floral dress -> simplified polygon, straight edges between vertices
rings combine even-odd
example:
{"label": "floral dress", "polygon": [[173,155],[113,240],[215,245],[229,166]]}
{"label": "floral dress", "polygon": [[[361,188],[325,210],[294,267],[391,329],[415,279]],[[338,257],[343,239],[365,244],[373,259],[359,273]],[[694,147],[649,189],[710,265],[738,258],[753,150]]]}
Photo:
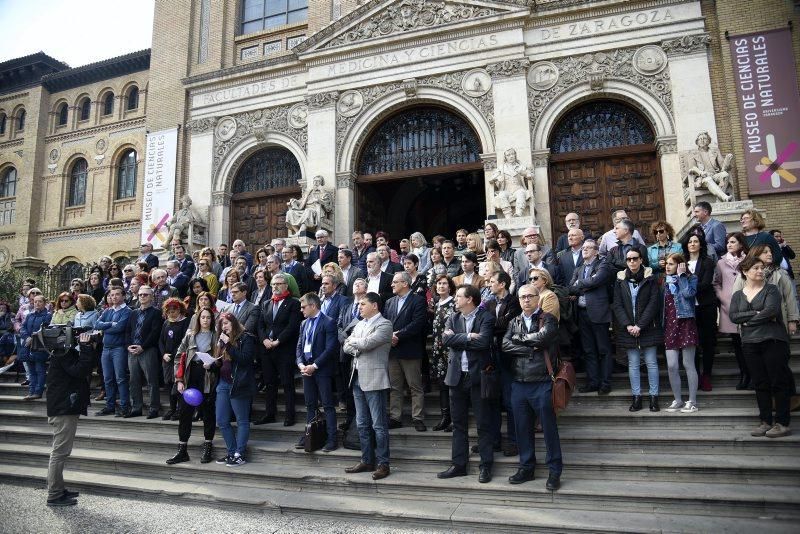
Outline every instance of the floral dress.
{"label": "floral dress", "polygon": [[677,310],[674,298],[669,289],[665,289],[665,301],[664,334],[665,349],[670,350],[678,350],[698,344],[698,333],[695,320],[694,318],[677,318]]}
{"label": "floral dress", "polygon": [[437,303],[434,310],[432,325],[432,335],[433,339],[432,348],[432,357],[430,365],[430,376],[432,380],[442,381],[446,375],[448,364],[448,350],[443,344],[442,337],[447,320],[454,313],[454,300],[451,295],[444,300]]}

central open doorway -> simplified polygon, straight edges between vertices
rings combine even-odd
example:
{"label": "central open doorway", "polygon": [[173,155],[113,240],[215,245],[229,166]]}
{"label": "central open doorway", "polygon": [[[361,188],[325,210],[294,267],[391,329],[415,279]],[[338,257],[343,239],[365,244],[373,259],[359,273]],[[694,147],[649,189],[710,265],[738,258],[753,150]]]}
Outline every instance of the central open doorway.
{"label": "central open doorway", "polygon": [[429,239],[437,233],[452,238],[458,228],[464,228],[472,232],[482,227],[486,218],[486,209],[483,165],[480,159],[481,147],[477,136],[465,119],[446,108],[435,106],[419,106],[402,110],[389,117],[370,134],[359,157],[356,197],[356,227],[365,231],[384,230],[397,240],[418,230]]}

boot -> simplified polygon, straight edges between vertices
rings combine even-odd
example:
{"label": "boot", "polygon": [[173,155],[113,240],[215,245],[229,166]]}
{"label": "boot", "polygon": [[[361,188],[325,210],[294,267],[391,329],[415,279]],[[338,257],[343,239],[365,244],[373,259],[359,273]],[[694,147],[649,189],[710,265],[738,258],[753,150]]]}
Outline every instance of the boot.
{"label": "boot", "polygon": [[739,382],[736,387],[736,390],[745,390],[749,388],[750,384],[750,377],[748,373],[741,373]]}
{"label": "boot", "polygon": [[649,410],[652,412],[656,412],[660,411],[660,408],[658,402],[658,396],[652,396],[650,397],[650,401]]}
{"label": "boot", "polygon": [[442,416],[440,422],[433,427],[433,431],[442,431],[448,428],[451,424],[451,420],[449,402],[449,391],[446,386],[442,385],[442,389],[440,389],[440,408]]}
{"label": "boot", "polygon": [[210,463],[212,460],[213,450],[213,446],[211,441],[205,441],[203,445],[202,454],[200,462],[203,463]]}
{"label": "boot", "polygon": [[632,403],[629,408],[629,411],[632,412],[640,411],[642,408],[642,399],[641,395],[636,395],[632,397]]}
{"label": "boot", "polygon": [[177,453],[171,458],[165,461],[169,465],[190,461],[190,458],[187,451],[187,443],[179,443],[179,448]]}

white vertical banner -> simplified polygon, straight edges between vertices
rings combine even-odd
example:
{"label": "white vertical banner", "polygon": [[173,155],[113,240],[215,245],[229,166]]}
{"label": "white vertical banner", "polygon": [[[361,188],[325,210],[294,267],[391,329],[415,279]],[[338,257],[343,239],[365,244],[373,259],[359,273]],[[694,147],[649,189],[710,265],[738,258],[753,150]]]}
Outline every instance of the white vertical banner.
{"label": "white vertical banner", "polygon": [[147,134],[145,168],[142,209],[141,243],[150,242],[155,249],[164,248],[167,240],[167,231],[166,224],[172,216],[174,205],[175,193],[177,143],[177,127]]}

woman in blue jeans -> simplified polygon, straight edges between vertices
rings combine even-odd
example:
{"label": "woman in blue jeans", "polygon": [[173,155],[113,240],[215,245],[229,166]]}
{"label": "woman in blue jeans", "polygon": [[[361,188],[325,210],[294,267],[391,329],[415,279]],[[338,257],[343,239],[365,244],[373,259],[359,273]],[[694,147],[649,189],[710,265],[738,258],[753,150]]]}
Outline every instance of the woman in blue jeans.
{"label": "woman in blue jeans", "polygon": [[659,374],[657,360],[657,346],[663,342],[663,333],[660,320],[661,290],[651,268],[642,266],[643,258],[637,248],[631,248],[626,254],[626,269],[618,273],[614,288],[613,311],[617,346],[626,349],[628,358],[629,376],[632,393],[632,402],[628,410],[634,412],[642,409],[642,401],[640,379],[640,362],[643,354],[647,368],[651,412],[656,412],[660,410],[658,402],[659,386]]}
{"label": "woman in blue jeans", "polygon": [[[256,390],[253,372],[253,358],[255,347],[255,339],[251,334],[247,333],[232,313],[226,312],[220,315],[218,329],[220,333],[215,351],[220,372],[217,386],[216,415],[217,424],[226,444],[227,454],[216,461],[217,464],[225,464],[231,467],[245,464],[245,453],[250,430],[250,412],[252,399]],[[236,415],[237,429],[235,435],[230,423],[232,413]]]}
{"label": "woman in blue jeans", "polygon": [[32,342],[31,336],[45,326],[49,325],[52,317],[46,308],[46,301],[44,295],[38,294],[32,300],[33,309],[26,317],[20,329],[23,348],[20,360],[28,363],[28,368],[30,375],[29,395],[23,398],[29,400],[41,399],[44,391],[46,376],[46,363],[48,356],[47,351],[36,351],[30,350]]}

